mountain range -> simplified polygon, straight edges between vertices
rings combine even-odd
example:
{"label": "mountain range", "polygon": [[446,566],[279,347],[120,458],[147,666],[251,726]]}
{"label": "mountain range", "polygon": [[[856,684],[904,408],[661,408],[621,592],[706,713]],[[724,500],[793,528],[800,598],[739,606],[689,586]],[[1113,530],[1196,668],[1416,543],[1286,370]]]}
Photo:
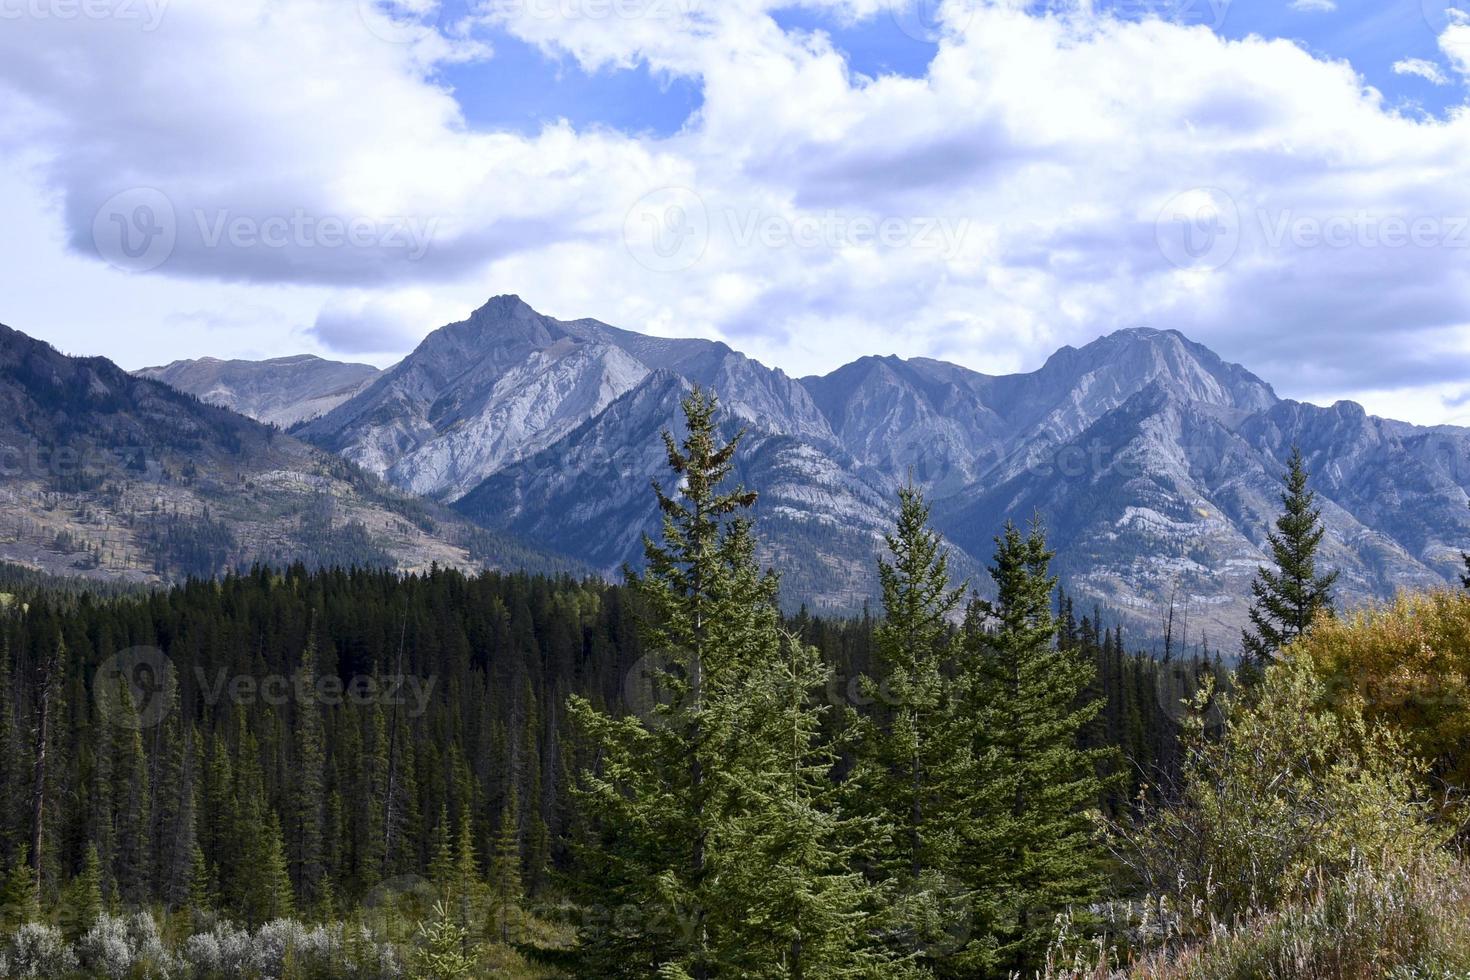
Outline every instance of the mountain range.
{"label": "mountain range", "polygon": [[590,319],[563,321],[542,315],[515,296],[498,296],[463,321],[434,330],[411,354],[384,372],[295,357],[269,362],[182,362],[148,371],[185,391],[270,422],[297,419],[286,440],[314,445],[408,493],[542,553],[558,553],[609,573],[640,558],[642,535],[658,527],[648,483],[665,477],[659,431],[677,427],[679,398],[694,384],[714,388],[727,412],[727,431],[745,430],[738,475],[761,493],[757,514],[766,561],[784,571],[784,601],[832,611],[858,610],[877,593],[873,563],[895,508],[895,491],[910,479],[926,489],[961,572],[983,591],[992,539],[1005,520],[1046,522],[1065,588],[1082,603],[1107,606],[1146,631],[1156,631],[1171,599],[1193,638],[1231,649],[1247,609],[1248,581],[1264,557],[1265,532],[1278,511],[1278,480],[1293,444],[1305,453],[1327,526],[1323,560],[1340,571],[1339,596],[1345,605],[1410,587],[1451,582],[1470,539],[1470,428],[1418,426],[1377,418],[1350,401],[1322,407],[1280,398],[1266,382],[1175,331],[1135,327],[1054,354],[1035,372],[997,377],[928,358],[864,357],[820,377],[793,378],[715,341],[644,336]]}
{"label": "mountain range", "polygon": [[353,464],[266,425],[153,380],[133,376],[106,359],[70,357],[18,331],[0,325],[0,557],[54,574],[138,582],[177,580],[255,564],[376,565],[418,571],[434,565],[476,568],[487,564],[552,569],[579,568],[476,526],[439,504],[401,492]]}

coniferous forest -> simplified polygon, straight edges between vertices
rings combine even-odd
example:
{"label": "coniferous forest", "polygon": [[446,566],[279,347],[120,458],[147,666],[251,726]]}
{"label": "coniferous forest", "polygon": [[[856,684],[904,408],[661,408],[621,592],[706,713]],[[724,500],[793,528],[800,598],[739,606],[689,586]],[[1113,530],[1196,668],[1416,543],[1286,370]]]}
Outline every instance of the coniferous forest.
{"label": "coniferous forest", "polygon": [[1458,593],[1405,596],[1397,605],[1333,613],[1331,573],[1314,562],[1321,531],[1300,456],[1283,479],[1283,518],[1270,533],[1277,566],[1261,571],[1241,670],[1206,651],[1139,650],[1103,609],[1078,609],[1053,575],[1043,513],[997,527],[987,582],[957,581],[920,491],[901,492],[880,568],[881,603],[853,620],[781,614],[779,572],[756,562],[755,488],[733,484],[740,440],[723,436],[716,399],[697,390],[685,401],[686,428],[665,438],[669,477],[655,488],[664,528],[623,584],[525,574],[259,568],[158,591],[95,591],[11,571],[0,616],[0,975],[57,977],[574,977],[1443,976],[1470,969],[1470,881],[1458,860],[1470,659],[1470,601]]}

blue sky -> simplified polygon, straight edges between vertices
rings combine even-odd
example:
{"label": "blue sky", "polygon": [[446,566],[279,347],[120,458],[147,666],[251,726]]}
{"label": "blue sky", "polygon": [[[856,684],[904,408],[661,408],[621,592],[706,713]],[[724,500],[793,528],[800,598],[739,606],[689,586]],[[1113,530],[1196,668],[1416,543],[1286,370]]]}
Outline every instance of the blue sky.
{"label": "blue sky", "polygon": [[[531,45],[503,29],[485,28],[477,34],[493,48],[494,57],[446,67],[439,75],[452,89],[469,122],[476,127],[534,133],[544,125],[564,118],[577,126],[604,125],[631,133],[674,134],[702,104],[699,80],[652,71],[646,63],[587,71],[569,54]],[[1446,5],[1445,0],[1385,2],[1381,0],[1332,0],[1336,7],[1272,0],[1107,0],[1097,8],[1131,20],[1151,14],[1185,24],[1205,24],[1226,38],[1239,39],[1252,35],[1293,41],[1320,58],[1345,60],[1394,107],[1437,115],[1466,102],[1463,85],[1434,83],[1417,75],[1394,71],[1394,65],[1412,57],[1432,63],[1444,61],[1431,23]],[[915,36],[900,27],[903,16],[886,9],[858,19],[829,9],[795,7],[773,11],[773,20],[787,31],[824,32],[854,71],[870,77],[893,75],[922,78],[939,47],[936,39]]]}
{"label": "blue sky", "polygon": [[0,193],[8,231],[0,240],[0,320],[73,352],[108,356],[129,368],[191,356],[266,357],[305,352],[388,365],[432,330],[507,292],[563,319],[587,316],[656,335],[716,337],[794,375],[825,372],[863,353],[943,357],[992,374],[1036,368],[1052,350],[1128,326],[1176,328],[1269,379],[1283,395],[1325,403],[1351,397],[1378,414],[1428,423],[1470,420],[1470,13],[1470,0],[948,0],[164,0],[94,0],[79,18],[69,0],[33,0],[0,29]]}

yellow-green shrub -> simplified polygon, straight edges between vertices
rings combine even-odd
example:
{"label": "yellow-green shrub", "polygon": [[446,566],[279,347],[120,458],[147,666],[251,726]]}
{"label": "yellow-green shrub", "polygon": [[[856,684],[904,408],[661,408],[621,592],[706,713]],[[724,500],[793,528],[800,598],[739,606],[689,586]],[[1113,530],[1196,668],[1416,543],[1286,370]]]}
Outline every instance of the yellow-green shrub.
{"label": "yellow-green shrub", "polygon": [[1337,619],[1320,619],[1312,632],[1291,646],[1286,655],[1310,658],[1327,685],[1329,699],[1340,707],[1358,699],[1363,716],[1373,722],[1388,722],[1401,731],[1413,753],[1431,761],[1434,773],[1458,789],[1470,786],[1470,591],[1441,591],[1403,594],[1395,602],[1371,606]]}

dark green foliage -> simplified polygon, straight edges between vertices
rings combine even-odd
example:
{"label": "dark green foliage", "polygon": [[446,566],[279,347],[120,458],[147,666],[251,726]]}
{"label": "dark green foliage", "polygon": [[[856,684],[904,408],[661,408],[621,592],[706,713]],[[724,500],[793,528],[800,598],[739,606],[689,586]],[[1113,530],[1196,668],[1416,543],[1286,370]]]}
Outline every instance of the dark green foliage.
{"label": "dark green foliage", "polygon": [[890,557],[879,565],[885,616],[876,628],[874,650],[878,675],[864,686],[874,705],[862,763],[854,779],[855,797],[873,803],[893,836],[883,860],[887,871],[916,880],[924,868],[946,868],[954,845],[952,788],[944,783],[956,750],[954,686],[944,673],[952,654],[954,631],[950,618],[962,601],[964,586],[952,587],[949,576],[949,557],[929,523],[929,510],[919,489],[900,490],[900,507],[896,530],[886,538]]}
{"label": "dark green foliage", "polygon": [[582,971],[601,976],[852,976],[902,968],[877,942],[878,891],[853,867],[852,856],[868,845],[876,827],[842,815],[831,779],[837,753],[820,738],[825,710],[812,704],[812,694],[824,688],[829,669],[809,647],[781,636],[775,575],[759,571],[747,510],[757,498],[742,488],[724,489],[740,437],[722,444],[716,438],[714,397],[697,390],[683,402],[687,434],[682,444],[665,434],[667,460],[680,485],[675,496],[654,485],[664,522],[661,541],[646,541],[646,572],[630,576],[630,589],[642,602],[641,629],[649,655],[640,670],[662,697],[648,699],[641,716],[604,713],[584,698],[573,698],[572,713],[596,751],[597,764],[581,773],[591,839],[581,848],[580,893],[588,904],[613,911],[583,931]]}
{"label": "dark green foliage", "polygon": [[1313,620],[1319,613],[1332,611],[1332,588],[1339,574],[1335,571],[1317,574],[1317,553],[1325,531],[1320,519],[1320,509],[1315,506],[1315,493],[1307,488],[1309,478],[1300,450],[1294,446],[1283,481],[1281,499],[1284,509],[1273,530],[1267,532],[1275,569],[1260,567],[1252,584],[1253,605],[1250,611],[1252,629],[1242,632],[1243,655],[1252,674],[1259,674],[1278,651],[1309,629]]}
{"label": "dark green foliage", "polygon": [[1088,811],[1095,808],[1107,785],[1097,774],[1113,752],[1082,747],[1084,732],[1101,711],[1104,701],[1088,696],[1096,676],[1093,664],[1075,649],[1057,643],[1057,623],[1051,611],[1056,582],[1048,570],[1052,556],[1038,522],[1025,534],[1009,522],[997,542],[991,573],[997,588],[996,601],[975,600],[967,612],[962,668],[963,709],[972,731],[960,810],[969,817],[961,826],[956,865],[973,898],[974,937],[945,972],[1035,970],[1055,932],[1056,914],[1097,897],[1104,881]]}
{"label": "dark green foliage", "polygon": [[22,859],[12,863],[0,883],[0,928],[13,929],[24,923],[35,921],[39,918],[40,908],[37,883],[29,861]]}

